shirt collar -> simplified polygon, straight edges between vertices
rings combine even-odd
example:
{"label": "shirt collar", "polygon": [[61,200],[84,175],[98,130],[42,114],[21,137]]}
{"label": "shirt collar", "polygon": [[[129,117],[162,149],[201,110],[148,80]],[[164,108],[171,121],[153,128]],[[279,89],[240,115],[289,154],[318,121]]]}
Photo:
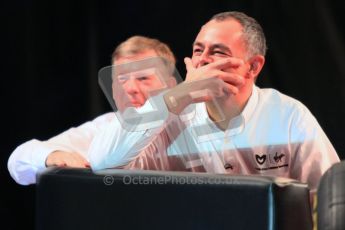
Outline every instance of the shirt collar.
{"label": "shirt collar", "polygon": [[244,130],[245,124],[248,123],[255,110],[255,108],[258,103],[258,89],[254,84],[250,97],[243,110],[239,115],[235,117],[229,122],[228,129],[224,132],[219,129],[208,116],[208,115],[205,103],[199,103],[197,106],[203,116],[205,120],[201,119],[208,124],[207,126],[201,125],[197,127],[204,131],[202,132],[208,135],[203,135],[199,134],[198,136],[205,136],[207,140],[213,139],[217,139],[221,137],[230,137],[236,135],[240,133]]}
{"label": "shirt collar", "polygon": [[245,126],[249,121],[255,110],[255,108],[258,102],[258,90],[257,88],[254,84],[253,87],[252,92],[242,112],[237,116],[230,120],[228,127],[226,131],[225,136],[231,136],[236,135],[242,132],[243,131]]}
{"label": "shirt collar", "polygon": [[245,123],[246,123],[249,121],[253,114],[255,110],[255,108],[258,103],[258,87],[255,85],[253,85],[253,87],[251,95],[241,114],[240,115],[241,117],[242,115]]}

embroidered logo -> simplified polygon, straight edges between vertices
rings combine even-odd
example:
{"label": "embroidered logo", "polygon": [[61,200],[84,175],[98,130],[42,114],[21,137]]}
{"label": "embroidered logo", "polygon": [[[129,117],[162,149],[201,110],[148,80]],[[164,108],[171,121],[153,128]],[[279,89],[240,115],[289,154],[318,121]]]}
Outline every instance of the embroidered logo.
{"label": "embroidered logo", "polygon": [[255,157],[257,163],[261,165],[265,163],[267,157],[265,156],[267,155],[263,155],[261,156],[256,154]]}
{"label": "embroidered logo", "polygon": [[[261,155],[255,154],[255,159],[258,165],[257,166],[259,167],[255,167],[255,169],[260,171],[271,170],[280,168],[284,168],[289,166],[288,161],[288,155],[287,155],[283,153],[273,152],[274,153],[269,153]],[[266,163],[264,166],[263,164],[266,162]]]}
{"label": "embroidered logo", "polygon": [[229,169],[233,170],[233,166],[229,163],[226,163],[224,166],[225,169]]}
{"label": "embroidered logo", "polygon": [[278,156],[278,152],[276,152],[273,158],[275,159],[273,160],[277,163],[282,162],[282,158],[286,155],[284,154],[279,154]]}

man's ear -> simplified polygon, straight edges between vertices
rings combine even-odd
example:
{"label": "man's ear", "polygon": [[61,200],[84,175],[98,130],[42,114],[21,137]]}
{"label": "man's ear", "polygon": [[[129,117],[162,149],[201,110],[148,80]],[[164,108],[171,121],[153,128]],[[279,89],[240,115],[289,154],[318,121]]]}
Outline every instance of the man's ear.
{"label": "man's ear", "polygon": [[249,72],[248,73],[250,77],[251,78],[255,79],[259,74],[263,67],[265,62],[265,57],[261,55],[255,55],[255,56],[251,58],[249,62],[250,66]]}

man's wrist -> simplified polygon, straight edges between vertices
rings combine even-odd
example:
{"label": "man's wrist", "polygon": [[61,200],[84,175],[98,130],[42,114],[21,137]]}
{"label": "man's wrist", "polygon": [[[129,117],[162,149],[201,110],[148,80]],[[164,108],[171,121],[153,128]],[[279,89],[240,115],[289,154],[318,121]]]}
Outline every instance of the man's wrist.
{"label": "man's wrist", "polygon": [[169,111],[170,112],[175,114],[178,115],[190,104],[191,104],[191,97],[188,95],[184,95],[178,94],[173,90],[170,91],[164,95],[164,100],[167,107]]}

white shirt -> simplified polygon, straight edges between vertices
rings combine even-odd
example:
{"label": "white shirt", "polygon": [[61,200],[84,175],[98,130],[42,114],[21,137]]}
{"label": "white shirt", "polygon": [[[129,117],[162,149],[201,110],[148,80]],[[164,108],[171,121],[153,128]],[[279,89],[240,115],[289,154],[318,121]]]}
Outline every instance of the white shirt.
{"label": "white shirt", "polygon": [[87,122],[75,128],[70,129],[46,141],[40,141],[35,139],[28,141],[17,147],[11,155],[8,161],[8,169],[13,179],[19,184],[26,185],[36,183],[36,174],[46,169],[45,162],[48,155],[53,152],[58,150],[78,153],[87,158],[89,147],[95,135],[101,130],[108,126],[115,116],[115,113],[107,113],[98,117],[92,121]]}
{"label": "white shirt", "polygon": [[204,103],[197,104],[193,118],[184,122],[178,121],[172,114],[164,127],[144,131],[132,132],[121,129],[115,118],[108,128],[99,133],[94,140],[90,149],[89,156],[91,167],[95,170],[113,167],[121,167],[135,169],[198,171],[205,171],[210,173],[253,174],[287,177],[295,179],[308,184],[312,191],[316,189],[321,175],[333,164],[340,161],[331,143],[314,117],[302,103],[273,89],[262,89],[254,87],[251,97],[241,114],[230,121],[228,129],[224,132],[218,129],[208,117]]}

